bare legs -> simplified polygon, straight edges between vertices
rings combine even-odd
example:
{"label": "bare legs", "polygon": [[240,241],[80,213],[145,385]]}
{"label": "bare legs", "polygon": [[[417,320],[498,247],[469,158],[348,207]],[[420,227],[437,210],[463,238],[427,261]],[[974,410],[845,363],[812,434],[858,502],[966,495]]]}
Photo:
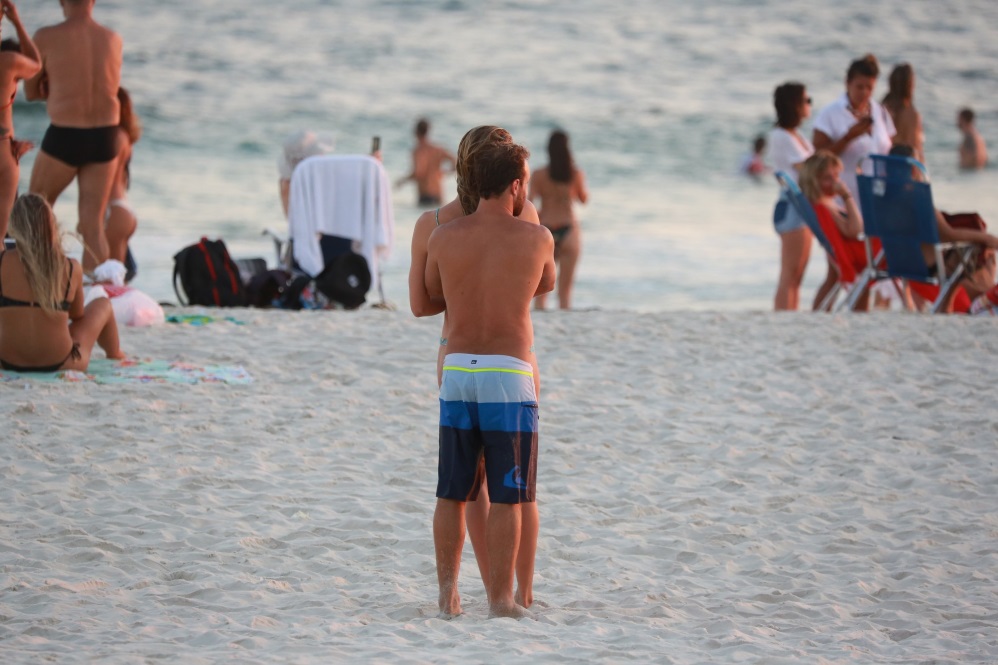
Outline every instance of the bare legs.
{"label": "bare legs", "polygon": [[19,166],[10,148],[10,138],[0,141],[0,242],[5,237],[10,215],[17,193],[19,178]]}
{"label": "bare legs", "polygon": [[118,205],[108,206],[107,220],[105,230],[109,251],[108,258],[118,260],[124,264],[128,249],[128,242],[137,227],[137,220],[127,207]]}
{"label": "bare legs", "polygon": [[487,539],[490,558],[489,599],[490,617],[521,617],[530,615],[525,609],[515,603],[513,590],[514,572],[520,539],[521,517],[521,505],[503,504],[494,504],[490,507],[487,530]]}
{"label": "bare legs", "polygon": [[809,229],[802,227],[780,235],[781,241],[781,268],[779,280],[774,302],[774,310],[797,310],[799,306],[799,300],[800,288],[808,261],[813,236]]}
{"label": "bare legs", "polygon": [[[519,537],[519,546],[516,554],[515,565],[516,589],[514,597],[516,603],[526,608],[530,607],[533,602],[532,585],[539,531],[539,512],[536,502],[521,504],[521,527]],[[481,577],[488,595],[490,588],[489,583],[491,571],[489,549],[487,545],[487,524],[491,508],[487,487],[484,483],[477,499],[466,504],[465,515],[468,535],[472,544]]]}
{"label": "bare legs", "polygon": [[491,505],[488,493],[487,484],[483,482],[476,500],[467,502],[465,515],[467,530],[477,562],[481,578],[488,594],[489,590],[490,560],[487,542],[487,523]]}
{"label": "bare legs", "polygon": [[[557,290],[560,309],[570,309],[572,293],[574,282],[574,276],[581,253],[581,232],[578,223],[573,223],[571,230],[566,233],[560,243],[556,246],[555,258],[558,265]],[[547,294],[542,294],[534,299],[535,309],[543,310],[546,306]]]}
{"label": "bare legs", "polygon": [[559,267],[557,279],[557,290],[560,309],[570,309],[572,291],[574,284],[574,275],[581,252],[581,232],[578,224],[573,224],[573,228],[565,235],[557,252]]}
{"label": "bare legs", "polygon": [[539,531],[539,513],[536,501],[520,504],[521,514],[520,540],[516,558],[515,570],[517,586],[514,599],[517,604],[527,609],[533,604],[532,586]]}
{"label": "bare legs", "polygon": [[[520,617],[529,616],[529,612],[515,602],[513,588],[514,571],[520,539],[521,519],[520,505],[494,504],[490,509],[487,522],[487,541],[490,558],[490,572],[487,584],[490,612],[490,617]],[[438,499],[434,515],[433,528],[439,590],[439,606],[441,618],[451,618],[461,613],[458,579],[465,533],[464,524],[464,503],[446,499]]]}
{"label": "bare legs", "polygon": [[98,298],[85,307],[83,317],[75,321],[70,322],[69,328],[71,337],[75,343],[79,345],[81,359],[72,359],[63,364],[63,369],[73,369],[81,371],[85,371],[88,366],[94,344],[98,344],[105,352],[108,359],[119,359],[125,357],[120,348],[118,331],[111,302],[106,298]]}
{"label": "bare legs", "polygon": [[464,523],[464,506],[462,502],[438,498],[433,521],[433,530],[439,590],[439,606],[441,618],[451,618],[462,613],[458,588],[458,577],[465,534]]}
{"label": "bare legs", "polygon": [[44,196],[50,204],[54,205],[58,197],[74,179],[78,178],[79,198],[78,206],[79,216],[77,229],[82,236],[85,246],[82,261],[84,271],[90,272],[109,257],[109,250],[104,228],[105,209],[109,198],[117,160],[88,164],[78,168],[69,165],[41,151],[36,158],[29,186],[30,191]]}

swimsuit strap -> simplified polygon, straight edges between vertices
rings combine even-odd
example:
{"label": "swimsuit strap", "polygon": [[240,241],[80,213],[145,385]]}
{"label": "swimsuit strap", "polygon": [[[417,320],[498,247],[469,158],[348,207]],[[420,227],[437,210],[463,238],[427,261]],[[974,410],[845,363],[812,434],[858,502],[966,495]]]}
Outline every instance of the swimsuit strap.
{"label": "swimsuit strap", "polygon": [[73,265],[71,260],[67,258],[67,262],[69,265],[69,280],[68,280],[64,297],[64,302],[68,302],[68,298],[72,281],[73,269]]}
{"label": "swimsuit strap", "polygon": [[439,216],[440,208],[438,207],[435,212],[435,218],[436,226],[440,226]]}

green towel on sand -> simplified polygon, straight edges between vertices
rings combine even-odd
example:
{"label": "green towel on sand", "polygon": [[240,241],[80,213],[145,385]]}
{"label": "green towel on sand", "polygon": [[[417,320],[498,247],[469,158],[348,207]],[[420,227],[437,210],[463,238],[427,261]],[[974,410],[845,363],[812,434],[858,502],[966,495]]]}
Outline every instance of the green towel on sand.
{"label": "green towel on sand", "polygon": [[165,318],[166,322],[171,323],[185,323],[196,326],[200,326],[216,322],[223,321],[239,325],[245,325],[245,322],[241,321],[230,316],[220,318],[202,314],[172,314]]}
{"label": "green towel on sand", "polygon": [[9,383],[28,380],[42,382],[90,382],[100,384],[142,383],[185,384],[217,383],[235,385],[251,384],[253,379],[242,366],[198,365],[186,362],[128,358],[124,360],[91,359],[86,373],[70,370],[66,370],[50,373],[21,373],[0,371],[0,383]]}

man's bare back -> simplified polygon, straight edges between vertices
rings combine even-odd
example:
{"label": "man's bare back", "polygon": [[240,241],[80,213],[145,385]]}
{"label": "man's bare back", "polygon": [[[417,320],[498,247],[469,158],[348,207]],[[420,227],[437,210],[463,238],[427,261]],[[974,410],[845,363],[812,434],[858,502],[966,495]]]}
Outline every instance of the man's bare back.
{"label": "man's bare back", "polygon": [[[524,618],[531,614],[515,599],[513,585],[521,534],[522,504],[536,501],[537,404],[531,364],[533,335],[529,306],[534,296],[551,290],[555,282],[554,239],[545,227],[517,219],[526,202],[529,152],[512,142],[493,145],[478,156],[474,168],[478,206],[474,213],[436,228],[428,239],[425,284],[428,297],[445,301],[450,329],[441,388],[441,415],[437,497],[433,526],[441,617],[451,617],[462,613],[457,581],[464,538],[465,503],[476,496],[482,459],[491,502],[486,527],[489,564],[487,587],[490,617]],[[505,425],[497,430],[472,424],[461,413],[482,398],[500,411]]]}
{"label": "man's bare back", "polygon": [[535,295],[549,292],[554,286],[553,238],[547,228],[515,218],[511,211],[491,205],[484,199],[476,213],[436,228],[429,238],[426,277],[427,292],[433,297],[445,299],[449,319],[448,352],[505,355],[531,361],[530,348],[534,340],[529,307]]}
{"label": "man's bare back", "polygon": [[[42,71],[24,83],[28,100],[45,100],[52,124],[62,127],[89,128],[117,125],[119,118],[119,106],[117,91],[120,84],[123,44],[120,36],[94,21],[88,11],[71,11],[67,8],[67,18],[64,22],[39,29],[34,39],[43,59]],[[80,5],[92,5],[92,0],[81,0]],[[73,4],[67,2],[66,7],[73,8]]]}
{"label": "man's bare back", "polygon": [[426,200],[431,199],[442,200],[442,178],[445,164],[453,165],[455,160],[451,154],[442,147],[425,141],[415,147],[412,154],[413,164],[413,172],[412,176],[416,183],[420,198]]}

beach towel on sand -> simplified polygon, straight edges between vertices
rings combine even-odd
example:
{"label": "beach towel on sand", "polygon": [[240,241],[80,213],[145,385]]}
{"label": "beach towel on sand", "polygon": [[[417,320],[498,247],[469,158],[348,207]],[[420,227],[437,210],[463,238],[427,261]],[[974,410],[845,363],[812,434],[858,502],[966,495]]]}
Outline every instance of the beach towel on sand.
{"label": "beach towel on sand", "polygon": [[49,373],[21,373],[0,371],[0,383],[10,383],[30,381],[49,382],[87,382],[100,384],[147,383],[172,384],[193,384],[212,383],[242,385],[252,383],[253,379],[242,366],[198,365],[186,362],[128,358],[124,360],[92,359],[86,372],[67,370]]}

